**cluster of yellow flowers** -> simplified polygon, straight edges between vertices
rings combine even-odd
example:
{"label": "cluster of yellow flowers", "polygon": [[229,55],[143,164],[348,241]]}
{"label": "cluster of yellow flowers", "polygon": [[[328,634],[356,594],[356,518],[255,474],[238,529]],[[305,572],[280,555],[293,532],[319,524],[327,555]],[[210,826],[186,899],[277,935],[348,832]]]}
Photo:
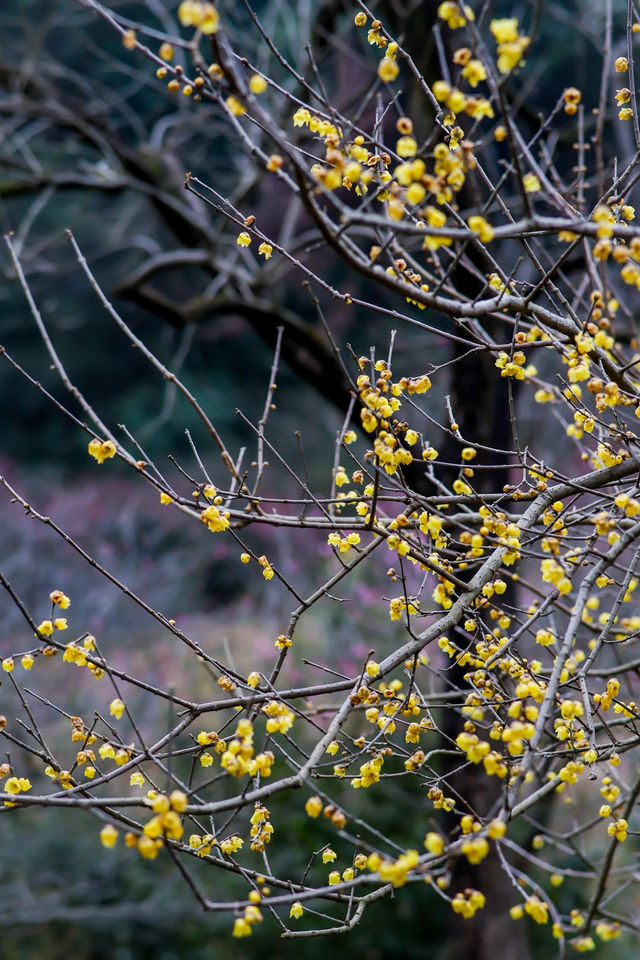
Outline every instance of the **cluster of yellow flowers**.
{"label": "cluster of yellow flowers", "polygon": [[417,601],[408,601],[404,596],[391,599],[389,606],[389,616],[392,621],[397,621],[402,619],[406,610],[411,615],[415,615],[419,613],[419,609]]}
{"label": "cluster of yellow flowers", "polygon": [[[221,755],[221,766],[230,775],[237,778],[245,776],[255,776],[259,773],[265,777],[270,777],[275,755],[270,751],[255,754],[253,743],[254,732],[252,721],[248,718],[241,718],[238,723],[236,730],[231,740],[227,742],[220,739],[215,732],[200,732],[197,737],[197,742],[202,746],[214,744],[216,752]],[[213,761],[212,755],[205,751],[200,758],[202,766],[210,766]]]}
{"label": "cluster of yellow flowers", "polygon": [[202,33],[206,35],[211,35],[217,32],[219,25],[219,16],[217,11],[213,4],[199,0],[182,0],[178,9],[178,18],[181,24],[186,27],[195,27]]}
{"label": "cluster of yellow flowers", "polygon": [[518,22],[517,18],[493,19],[490,24],[490,29],[497,44],[497,66],[500,73],[506,74],[522,63],[522,58],[530,43],[530,38],[519,34]]}
{"label": "cluster of yellow flowers", "polygon": [[342,553],[346,553],[354,546],[360,543],[361,539],[359,534],[356,532],[352,532],[341,538],[338,533],[334,532],[328,535],[327,542],[328,544],[337,548]]}
{"label": "cluster of yellow flowers", "polygon": [[235,919],[232,934],[234,937],[241,938],[252,934],[253,925],[262,921],[262,915],[258,907],[254,903],[246,907],[242,916]]}
{"label": "cluster of yellow flowers", "polygon": [[[11,776],[3,783],[2,791],[6,794],[16,796],[23,792],[28,792],[31,788],[31,783],[29,779],[22,777]],[[12,807],[16,805],[13,802],[4,800],[4,807]],[[6,768],[8,764],[1,765]]]}
{"label": "cluster of yellow flowers", "polygon": [[[392,382],[392,374],[385,361],[376,361],[375,368],[379,375],[375,385],[371,384],[370,377],[363,373],[356,379],[362,405],[360,415],[364,430],[368,433],[376,433],[372,454],[388,475],[394,475],[400,466],[410,464],[414,459],[410,449],[402,445],[401,437],[409,447],[414,446],[418,439],[417,433],[405,426],[403,430],[392,426],[389,421],[402,405],[400,398],[405,390],[413,394],[423,393],[431,388],[430,378],[426,375],[414,379],[404,378],[396,382]],[[424,459],[430,459],[431,448],[425,447],[422,451],[428,450],[430,455]],[[361,358],[361,368],[367,362],[365,358]]]}
{"label": "cluster of yellow flowers", "polygon": [[[449,142],[453,152],[457,154],[457,162],[467,163],[462,158],[465,152],[469,154],[468,158],[473,168],[475,161],[471,153],[465,149],[462,154],[457,152],[458,144],[464,137],[464,133],[460,128],[455,126],[458,116],[463,113],[477,121],[487,118],[492,119],[495,114],[490,101],[483,97],[467,94],[443,80],[437,80],[433,86],[433,93],[436,99],[446,107],[449,112],[445,118],[445,122],[452,130],[453,142]],[[469,70],[467,77],[471,86],[476,87],[477,83],[486,78],[486,71],[483,64],[479,61],[470,61]],[[439,161],[445,161],[446,155],[442,148],[447,146],[441,143],[440,156],[435,158]],[[456,182],[460,181],[460,187],[465,180],[458,173]],[[440,198],[437,202],[444,202]]]}
{"label": "cluster of yellow flowers", "polygon": [[122,766],[130,761],[132,755],[133,745],[126,747],[114,747],[111,743],[107,742],[100,747],[98,752],[101,759],[105,760],[110,759],[114,760],[117,766]]}
{"label": "cluster of yellow flowers", "polygon": [[517,380],[525,380],[525,375],[524,365],[526,362],[526,357],[524,353],[520,351],[516,351],[511,358],[505,351],[500,351],[499,355],[495,362],[495,366],[500,369],[502,377],[511,377]]}
{"label": "cluster of yellow flowers", "polygon": [[223,532],[229,528],[229,519],[230,515],[229,511],[219,509],[220,505],[224,503],[223,498],[218,495],[216,488],[211,485],[207,485],[203,491],[206,499],[214,501],[201,512],[201,520],[211,532]]}
{"label": "cluster of yellow flowers", "polygon": [[437,7],[437,13],[440,18],[444,20],[449,28],[453,30],[464,27],[468,21],[475,21],[475,15],[472,8],[460,2],[455,2],[455,0],[445,0]]}
{"label": "cluster of yellow flowers", "polygon": [[[62,658],[64,662],[72,663],[79,667],[86,667],[93,675],[97,679],[101,679],[104,675],[105,671],[103,667],[96,665],[95,661],[99,659],[96,654],[95,639],[92,635],[87,635],[80,646],[76,641],[72,641],[65,647]],[[91,662],[88,658],[89,654],[92,657]]]}
{"label": "cluster of yellow flowers", "polygon": [[453,911],[466,919],[473,917],[477,911],[481,909],[485,906],[486,900],[485,896],[479,891],[470,888],[466,888],[463,892],[456,893],[451,902]]}
{"label": "cluster of yellow flowers", "polygon": [[417,867],[419,863],[419,853],[415,850],[408,850],[394,861],[383,860],[378,867],[378,871],[381,881],[390,882],[395,889],[406,884],[410,871]]}
{"label": "cluster of yellow flowers", "polygon": [[254,805],[256,806],[250,820],[251,826],[250,834],[251,838],[250,848],[256,852],[263,852],[266,844],[270,842],[274,829],[269,819],[269,810],[259,802]]}
{"label": "cluster of yellow flowers", "polygon": [[266,728],[268,733],[272,734],[277,732],[286,733],[291,729],[295,718],[295,714],[285,703],[274,700],[270,700],[262,709],[267,717]]}

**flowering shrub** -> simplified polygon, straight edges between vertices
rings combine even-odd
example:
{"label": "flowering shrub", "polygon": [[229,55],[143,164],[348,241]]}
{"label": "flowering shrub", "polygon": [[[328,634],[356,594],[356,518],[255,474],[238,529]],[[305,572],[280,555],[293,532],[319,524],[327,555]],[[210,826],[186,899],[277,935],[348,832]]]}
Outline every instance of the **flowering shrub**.
{"label": "flowering shrub", "polygon": [[[576,86],[558,90],[556,105],[531,134],[512,102],[511,84],[524,74],[536,24],[485,15],[490,8],[445,1],[437,7],[438,78],[428,83],[412,49],[363,3],[355,3],[351,30],[368,90],[357,103],[332,97],[316,62],[304,77],[282,52],[249,4],[181,2],[173,35],[130,21],[95,0],[79,0],[122,38],[123,51],[195,110],[211,108],[273,196],[294,198],[305,236],[265,228],[244,195],[218,192],[213,160],[208,178],[186,173],[188,200],[215,219],[221,246],[247,280],[262,270],[272,284],[289,271],[305,280],[346,388],[345,422],[327,456],[324,477],[312,480],[281,454],[271,419],[278,372],[289,334],[280,327],[261,419],[249,425],[256,445],[252,461],[233,455],[207,409],[116,312],[72,233],[71,248],[104,309],[156,372],[175,387],[198,415],[207,439],[192,446],[197,470],[179,463],[171,476],[148,457],[134,434],[118,435],[70,381],[31,293],[17,244],[7,236],[12,262],[54,367],[82,410],[81,418],[59,401],[100,471],[130,470],[162,505],[216,540],[252,589],[277,590],[280,621],[270,664],[257,659],[247,670],[211,654],[164,611],[155,611],[5,480],[3,485],[29,516],[46,524],[146,612],[216,683],[208,699],[154,684],[111,661],[109,650],[74,617],[74,585],[58,581],[32,610],[2,572],[0,581],[24,617],[24,631],[3,654],[3,735],[13,745],[0,799],[8,810],[74,805],[95,815],[105,856],[120,843],[147,861],[168,856],[205,910],[229,910],[233,936],[249,937],[268,914],[289,938],[350,930],[377,900],[408,884],[423,883],[462,925],[489,908],[511,923],[527,918],[579,952],[639,929],[631,886],[638,871],[636,808],[640,791],[636,588],[640,578],[640,390],[635,315],[640,277],[640,232],[633,222],[640,139],[632,60],[640,25],[630,15],[625,36],[616,37],[607,18],[599,102],[586,102]],[[367,615],[386,618],[380,650],[350,652],[357,665],[348,675],[316,662],[323,654],[298,641],[313,608],[354,600],[362,571],[376,587]],[[318,826],[303,869],[271,871],[269,852],[287,841],[287,821],[271,811],[283,799]],[[405,784],[418,794],[411,847],[379,829],[366,791],[385,803]],[[311,588],[259,545],[254,532],[267,529],[277,543],[304,534],[305,549],[328,561]],[[359,356],[332,333],[332,308],[391,318],[397,329],[388,338],[369,327],[370,353]],[[94,691],[94,716],[74,716],[48,691],[60,660]],[[70,725],[67,750],[51,752],[47,732],[31,715],[23,673]],[[210,900],[198,882],[202,865],[241,877],[247,894],[238,901]],[[130,706],[133,695],[172,707],[173,723],[150,728]],[[579,165],[552,153],[554,129],[571,124]],[[397,364],[396,343],[406,326],[418,332],[424,348]],[[339,283],[317,268],[314,250],[322,245],[344,265]],[[554,895],[567,877],[582,882],[579,906]],[[244,55],[243,30],[257,34],[260,67]],[[318,676],[294,684],[296,664],[310,655]],[[278,463],[287,487],[267,482],[267,457]],[[510,902],[497,894],[488,865],[502,872]],[[29,743],[12,717],[16,710],[31,722]],[[441,363],[432,348],[438,337],[452,346]],[[535,406],[542,429],[524,440]],[[549,456],[551,433],[564,440]]]}

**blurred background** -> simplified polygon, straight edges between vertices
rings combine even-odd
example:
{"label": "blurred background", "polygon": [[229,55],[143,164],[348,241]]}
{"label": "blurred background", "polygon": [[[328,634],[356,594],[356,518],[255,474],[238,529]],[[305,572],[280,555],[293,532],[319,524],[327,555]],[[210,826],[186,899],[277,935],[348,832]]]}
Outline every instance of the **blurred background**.
{"label": "blurred background", "polygon": [[[264,406],[277,327],[284,326],[283,354],[268,435],[298,472],[308,471],[312,487],[329,494],[335,438],[344,421],[348,392],[302,278],[281,263],[259,264],[236,247],[234,227],[183,191],[187,169],[257,216],[263,230],[304,253],[315,270],[338,288],[371,297],[326,250],[311,247],[308,226],[297,204],[264,189],[263,176],[244,155],[214,107],[170,95],[143,57],[126,52],[109,25],[70,0],[6,0],[0,12],[0,217],[3,233],[11,231],[34,296],[69,376],[114,431],[123,423],[172,483],[179,479],[170,455],[192,476],[197,469],[184,429],[189,429],[214,479],[222,479],[217,458],[192,411],[130,345],[99,304],[63,232],[70,227],[97,278],[131,328],[198,397],[235,457],[243,446],[252,458],[253,435],[235,409],[256,424]],[[228,916],[203,915],[167,859],[147,864],[120,848],[108,854],[98,845],[95,821],[71,814],[29,811],[0,821],[0,954],[4,960],[203,960],[210,957],[321,958],[330,950],[357,949],[363,960],[387,957],[446,958],[453,955],[449,921],[437,899],[414,885],[367,912],[355,932],[331,943],[321,939],[282,942],[270,921],[243,944],[231,940]],[[282,594],[267,584],[246,590],[242,565],[228,562],[227,549],[198,524],[187,524],[117,462],[98,467],[86,454],[87,437],[4,359],[0,359],[0,474],[41,513],[49,515],[87,551],[155,609],[161,609],[211,652],[243,669],[269,662],[281,624]],[[59,587],[72,597],[71,629],[93,632],[112,660],[146,679],[205,697],[208,680],[154,623],[73,553],[52,531],[31,519],[0,489],[3,570],[37,618],[46,616],[48,591]],[[544,12],[525,70],[508,92],[521,123],[532,132],[570,82],[582,90],[584,103],[597,104],[604,11],[602,0],[533,3],[495,3],[493,15],[518,16],[526,26]],[[302,73],[309,71],[302,44],[310,41],[317,63],[342,107],[365,96],[373,75],[371,53],[350,28],[354,7],[339,0],[256,0],[254,6],[276,44]],[[352,585],[355,604],[318,607],[301,628],[302,638],[313,656],[349,676],[370,648],[389,649],[388,616],[374,605],[382,590],[374,577]],[[3,246],[0,250],[0,341],[14,360],[73,412],[79,412],[56,378]],[[268,553],[299,586],[316,584],[330,556],[325,544],[253,531],[246,536],[258,553]],[[335,341],[351,345],[356,355],[387,348],[392,322],[320,296]],[[374,9],[396,35],[421,37],[415,57],[428,80],[438,76],[430,34],[436,3],[384,1]],[[450,358],[446,339],[401,325],[395,343],[394,366],[409,377]],[[112,2],[116,12],[163,35],[178,32],[175,2]],[[406,844],[412,843],[415,802],[404,782],[376,813],[383,832],[386,824],[406,824]],[[258,36],[247,31],[244,5],[227,3],[223,9],[229,30],[242,35],[247,57],[269,73],[272,63]],[[6,596],[0,596],[0,652],[3,656],[25,643],[19,614]],[[312,844],[308,818],[288,802],[272,818],[286,824],[291,849]],[[57,695],[78,715],[92,696],[57,662]],[[520,409],[525,442],[536,436],[538,455],[567,443],[563,433],[541,439],[536,409]],[[557,122],[554,146],[561,173],[573,164],[573,125],[565,117]],[[298,495],[292,479],[274,460],[266,474],[264,493]],[[243,891],[232,875],[201,879],[220,900]],[[549,933],[527,927],[529,957],[541,957],[549,951]],[[627,125],[606,130],[626,155]],[[581,892],[568,885],[553,897],[580,904]],[[614,35],[621,36],[626,4],[616,1]],[[595,955],[614,959],[628,955],[614,943]],[[446,331],[450,321],[424,312],[419,318]],[[431,118],[413,114],[408,90],[406,110],[426,130]],[[298,662],[292,680],[318,675]],[[288,847],[273,848],[274,869]],[[435,389],[428,401],[438,410],[442,397]]]}

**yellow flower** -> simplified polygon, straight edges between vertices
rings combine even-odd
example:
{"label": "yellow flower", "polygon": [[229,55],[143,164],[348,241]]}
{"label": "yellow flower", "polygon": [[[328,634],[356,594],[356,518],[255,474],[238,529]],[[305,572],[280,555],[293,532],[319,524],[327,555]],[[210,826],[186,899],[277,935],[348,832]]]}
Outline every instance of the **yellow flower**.
{"label": "yellow flower", "polygon": [[444,838],[439,834],[434,832],[430,832],[426,834],[424,842],[425,847],[430,854],[437,856],[441,855],[445,847],[445,843]]}
{"label": "yellow flower", "polygon": [[466,484],[462,479],[458,479],[454,481],[452,486],[455,493],[459,495],[470,495],[472,491],[468,484]]}
{"label": "yellow flower", "polygon": [[493,19],[490,24],[490,30],[498,44],[511,43],[516,41],[518,36],[518,22],[517,18]]}
{"label": "yellow flower", "polygon": [[406,158],[415,156],[417,152],[417,142],[412,136],[402,136],[397,142],[396,147],[396,151],[400,157]]}
{"label": "yellow flower", "polygon": [[100,839],[103,846],[107,848],[111,848],[115,846],[118,838],[118,831],[110,824],[106,824],[100,832]]}
{"label": "yellow flower", "polygon": [[273,252],[273,248],[270,244],[266,242],[262,242],[257,250],[259,254],[264,256],[265,260],[267,260],[271,258]]}
{"label": "yellow flower", "polygon": [[225,99],[225,104],[232,115],[237,116],[243,116],[246,112],[246,108],[238,98],[233,95],[231,95]]}
{"label": "yellow flower", "polygon": [[267,89],[267,82],[264,77],[258,74],[253,74],[249,81],[249,88],[254,95],[260,95]]}
{"label": "yellow flower", "polygon": [[537,924],[546,924],[548,921],[548,907],[547,903],[539,899],[535,894],[526,899],[524,906],[524,910]]}
{"label": "yellow flower", "polygon": [[289,916],[293,919],[299,919],[303,914],[303,909],[302,905],[298,900],[291,905]]}
{"label": "yellow flower", "polygon": [[480,60],[472,59],[463,67],[462,76],[467,80],[471,87],[475,88],[478,84],[480,82],[485,80],[487,75],[484,65]]}
{"label": "yellow flower", "polygon": [[495,820],[488,824],[488,834],[491,839],[498,839],[502,837],[506,834],[507,826],[503,821]]}
{"label": "yellow flower", "polygon": [[144,834],[137,842],[137,847],[140,854],[144,859],[155,859],[163,845],[162,840],[158,839],[154,839]]}
{"label": "yellow flower", "polygon": [[316,796],[312,796],[305,802],[305,811],[307,815],[313,818],[317,818],[322,811],[324,805],[321,799]]}
{"label": "yellow flower", "polygon": [[169,799],[173,810],[181,813],[185,811],[188,803],[187,795],[182,790],[174,790],[170,795]]}
{"label": "yellow flower", "polygon": [[244,918],[240,917],[235,919],[232,934],[235,938],[240,938],[252,935],[252,927]]}
{"label": "yellow flower", "polygon": [[389,83],[395,80],[399,73],[399,68],[395,59],[385,56],[380,62],[378,66],[378,77],[385,83]]}
{"label": "yellow flower", "polygon": [[102,441],[94,438],[88,445],[88,452],[100,465],[107,459],[114,457],[116,453],[116,448],[114,443],[110,440]]}
{"label": "yellow flower", "polygon": [[61,590],[55,590],[50,593],[49,598],[52,602],[57,605],[63,610],[67,609],[70,605],[71,601]]}
{"label": "yellow flower", "polygon": [[541,190],[541,184],[539,178],[535,174],[531,173],[527,173],[523,179],[523,184],[526,192],[530,193],[537,192]]}
{"label": "yellow flower", "polygon": [[125,705],[120,698],[115,698],[110,704],[110,714],[114,716],[118,719],[121,718],[125,710]]}
{"label": "yellow flower", "polygon": [[217,32],[219,24],[219,15],[211,3],[204,3],[202,6],[202,15],[198,25],[201,32],[206,35],[210,35]]}
{"label": "yellow flower", "polygon": [[170,808],[170,802],[166,794],[156,794],[151,805],[154,812],[159,814],[163,814],[168,812]]}
{"label": "yellow flower", "polygon": [[245,230],[239,234],[237,238],[236,243],[241,246],[248,247],[251,242],[251,237]]}
{"label": "yellow flower", "polygon": [[467,222],[470,230],[478,235],[479,238],[483,244],[491,242],[494,236],[494,232],[493,227],[481,216],[477,215],[469,218]]}

